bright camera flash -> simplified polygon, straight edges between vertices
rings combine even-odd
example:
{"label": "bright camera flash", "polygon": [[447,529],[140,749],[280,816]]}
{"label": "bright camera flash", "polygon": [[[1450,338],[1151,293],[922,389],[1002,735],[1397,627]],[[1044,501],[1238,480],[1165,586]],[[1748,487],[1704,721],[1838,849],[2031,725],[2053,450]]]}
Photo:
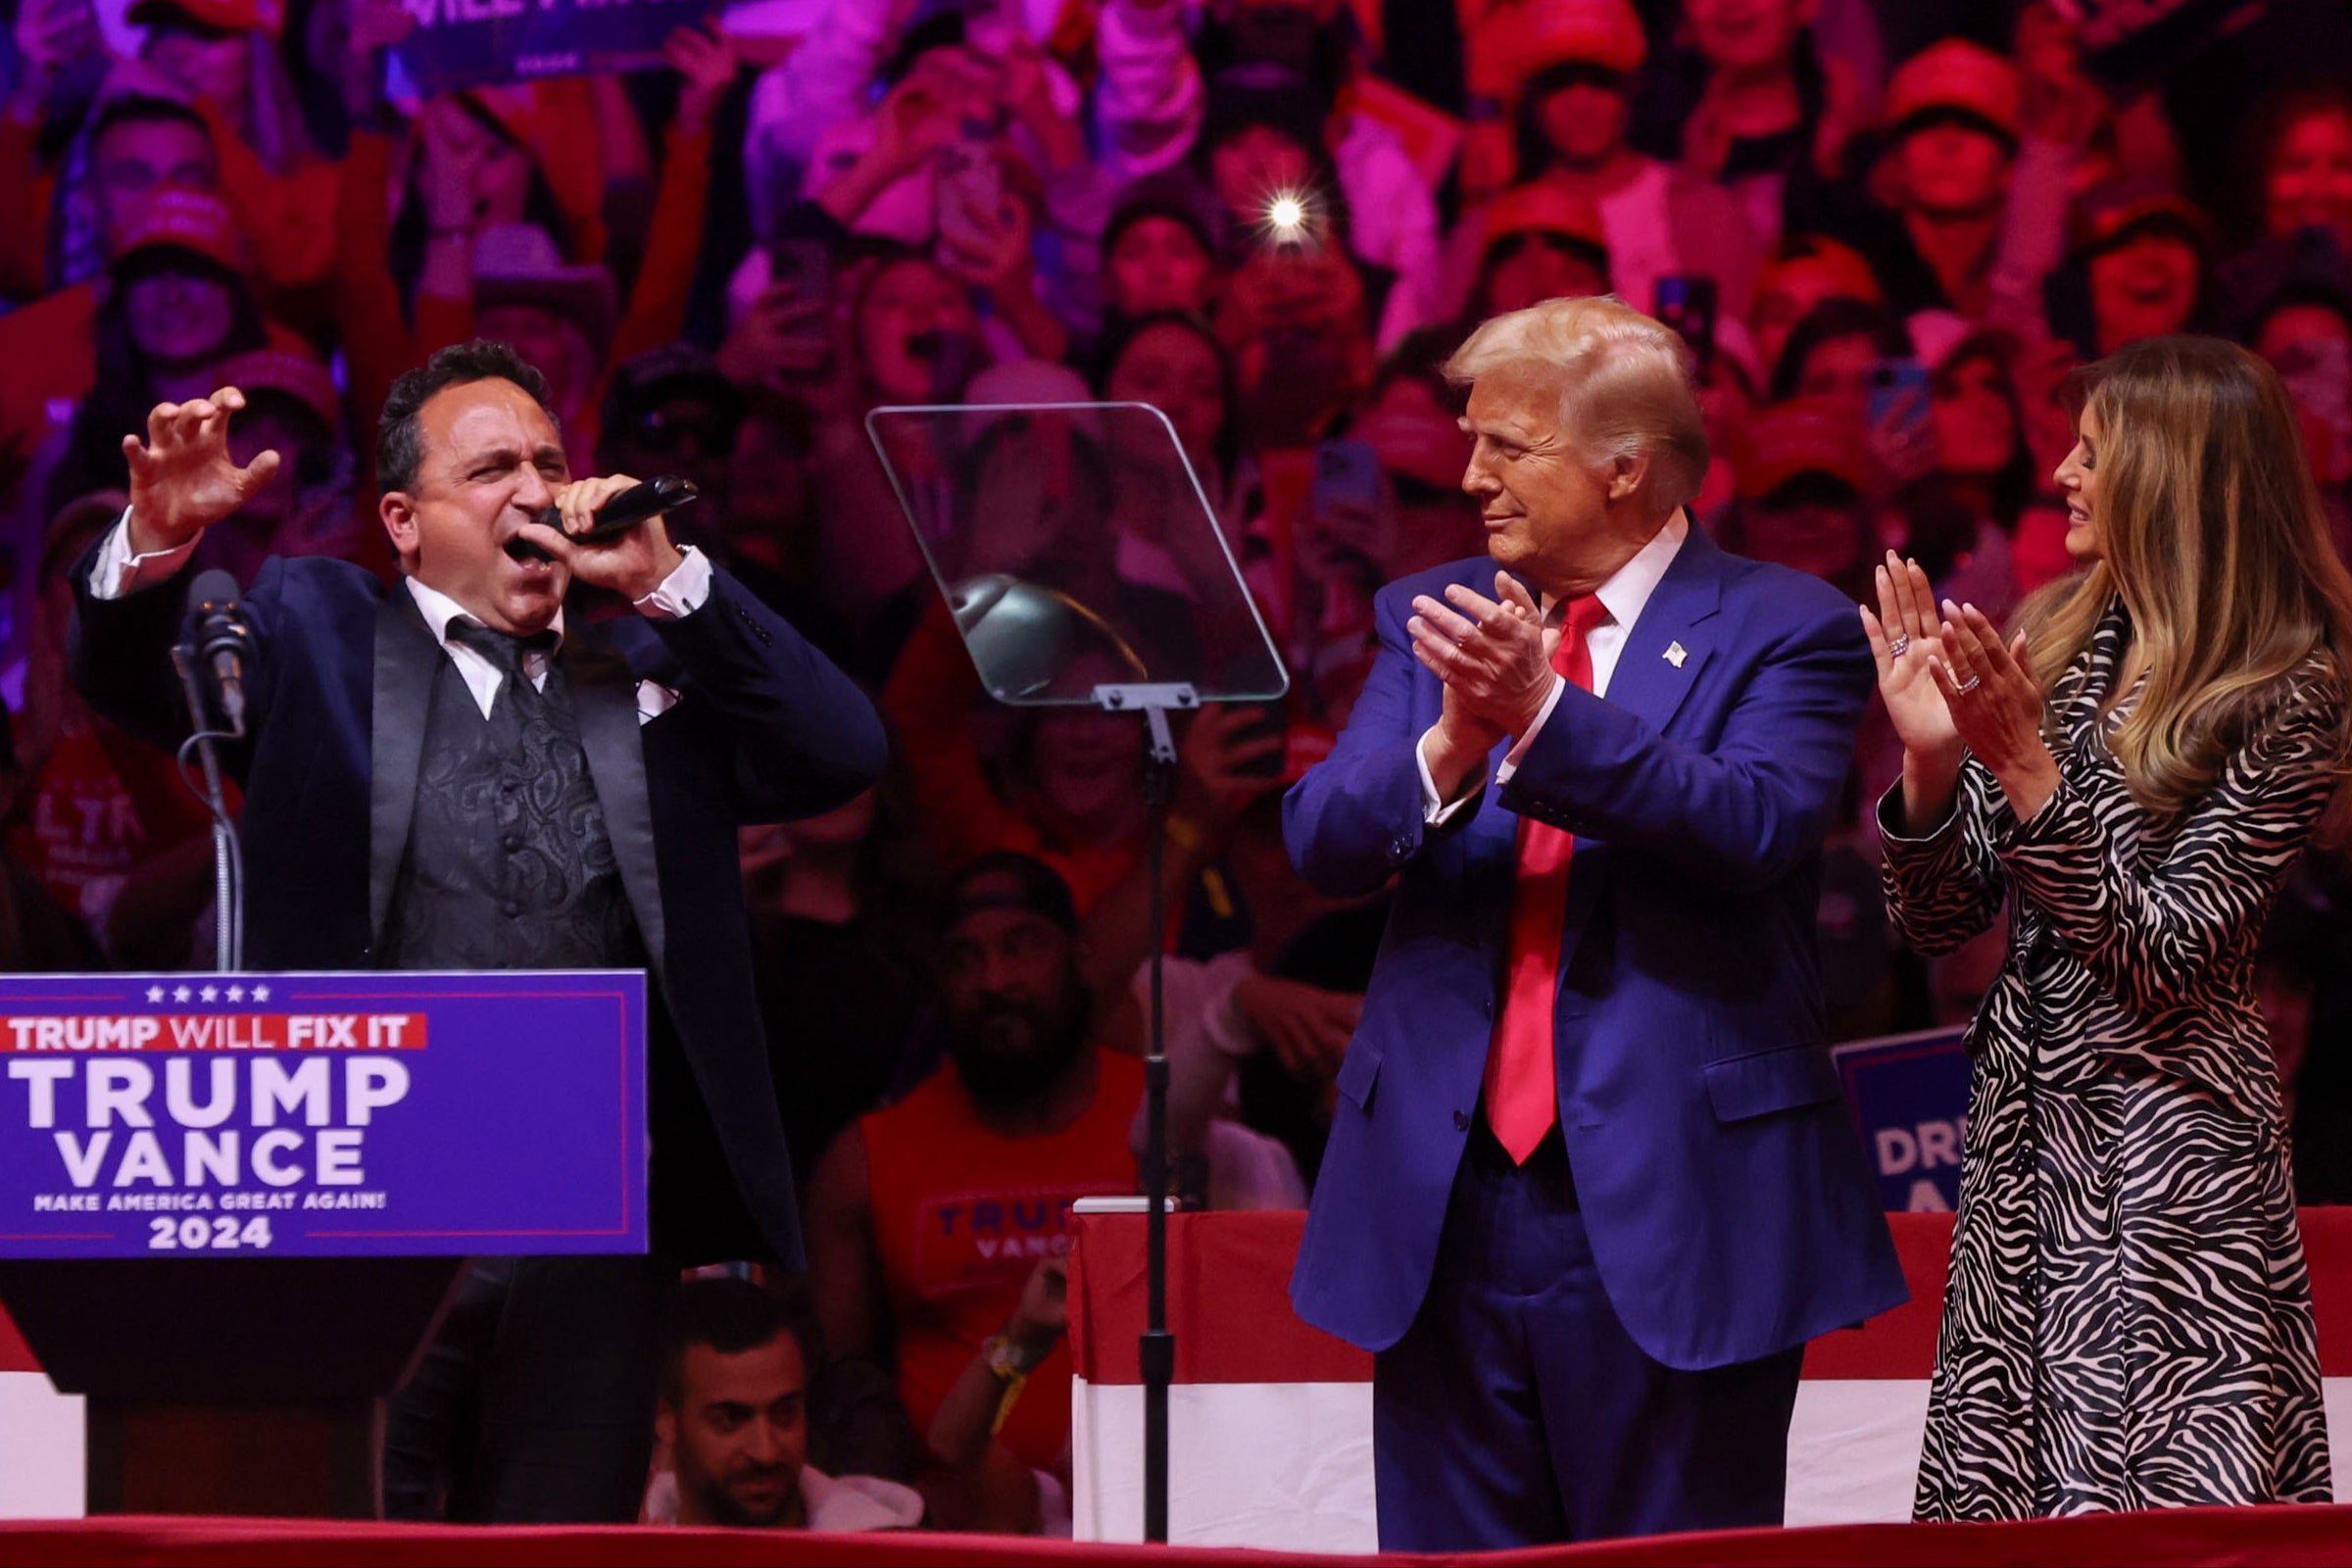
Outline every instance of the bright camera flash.
{"label": "bright camera flash", "polygon": [[1298,196],[1285,194],[1276,197],[1268,204],[1266,221],[1279,237],[1286,239],[1295,238],[1303,227],[1306,216],[1304,205]]}

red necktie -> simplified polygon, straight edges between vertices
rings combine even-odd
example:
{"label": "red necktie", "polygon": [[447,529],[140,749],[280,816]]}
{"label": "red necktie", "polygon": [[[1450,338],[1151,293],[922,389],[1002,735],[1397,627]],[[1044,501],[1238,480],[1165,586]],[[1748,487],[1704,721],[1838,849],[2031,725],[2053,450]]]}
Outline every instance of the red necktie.
{"label": "red necktie", "polygon": [[[1485,1078],[1486,1116],[1494,1136],[1516,1163],[1525,1163],[1557,1119],[1554,1023],[1568,877],[1575,840],[1571,833],[1521,815],[1518,826],[1516,869],[1511,902],[1503,1004],[1492,1043]],[[1552,655],[1552,666],[1565,680],[1590,691],[1594,675],[1587,640],[1590,630],[1609,617],[1596,596],[1587,595],[1565,602],[1561,633]]]}

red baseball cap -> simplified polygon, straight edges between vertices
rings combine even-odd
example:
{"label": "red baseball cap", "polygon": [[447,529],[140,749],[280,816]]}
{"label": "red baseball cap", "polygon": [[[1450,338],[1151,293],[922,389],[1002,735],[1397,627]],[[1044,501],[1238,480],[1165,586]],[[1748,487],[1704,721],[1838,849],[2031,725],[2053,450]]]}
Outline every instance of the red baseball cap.
{"label": "red baseball cap", "polygon": [[2140,232],[2151,230],[2176,234],[2202,251],[2213,237],[2213,222],[2200,207],[2157,180],[2144,177],[2110,182],[2087,190],[2076,199],[2069,217],[2071,248],[2078,254],[2093,254],[2113,247]]}
{"label": "red baseball cap", "polygon": [[176,250],[197,256],[241,278],[248,272],[249,257],[245,237],[228,206],[220,197],[200,192],[165,190],[140,203],[129,219],[112,232],[110,250],[111,265],[119,269],[135,255],[158,250]]}
{"label": "red baseball cap", "polygon": [[1916,53],[1895,72],[1887,89],[1884,120],[1898,132],[1917,118],[1940,112],[1965,116],[2014,142],[2020,133],[2021,88],[2018,68],[2006,57],[1965,39],[1947,38]]}
{"label": "red baseball cap", "polygon": [[1867,259],[1849,247],[1823,236],[1805,235],[1796,240],[1791,253],[1767,263],[1757,276],[1753,291],[1758,297],[1786,289],[1817,284],[1824,295],[1856,299],[1875,304],[1884,303],[1884,292]]}
{"label": "red baseball cap", "polygon": [[232,386],[248,394],[271,392],[289,396],[307,407],[330,432],[339,432],[342,419],[341,397],[325,365],[314,356],[284,348],[273,347],[245,354],[216,368],[213,373],[221,385]]}
{"label": "red baseball cap", "polygon": [[1606,257],[1610,247],[1600,216],[1592,204],[1570,196],[1548,181],[1535,180],[1504,189],[1489,204],[1484,219],[1485,248],[1490,249],[1502,240],[1524,233],[1538,232],[1560,235],[1579,242]]}
{"label": "red baseball cap", "polygon": [[1512,102],[1532,77],[1556,66],[1574,63],[1591,65],[1625,77],[1640,70],[1646,57],[1647,40],[1640,17],[1628,0],[1528,0],[1523,4],[1497,6],[1479,24],[1468,40],[1468,80],[1475,94]]}

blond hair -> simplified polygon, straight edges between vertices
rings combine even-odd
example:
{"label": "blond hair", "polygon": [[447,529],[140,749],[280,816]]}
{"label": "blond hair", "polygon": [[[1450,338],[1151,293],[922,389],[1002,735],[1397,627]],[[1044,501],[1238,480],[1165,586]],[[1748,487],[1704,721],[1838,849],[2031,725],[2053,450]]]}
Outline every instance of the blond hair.
{"label": "blond hair", "polygon": [[1696,498],[1708,466],[1709,447],[1693,386],[1691,357],[1680,334],[1611,296],[1555,299],[1486,320],[1443,367],[1448,381],[1464,385],[1507,365],[1532,369],[1552,380],[1558,388],[1560,424],[1595,466],[1647,458],[1649,468],[1642,486],[1654,512],[1662,515]]}
{"label": "blond hair", "polygon": [[[2275,371],[2253,354],[2215,337],[2168,336],[2135,341],[2085,370],[2086,406],[2101,429],[2098,451],[2101,559],[2085,572],[2041,590],[2020,612],[2032,672],[2047,692],[2089,644],[2103,614],[2119,599],[2129,615],[2146,684],[2110,743],[2135,799],[2154,810],[2180,811],[2209,790],[2231,753],[2285,694],[2289,677],[2316,654],[2338,682],[2352,642],[2352,575],[2337,555],[2306,459],[2296,413]],[[2339,709],[2339,753],[2352,747],[2352,732]],[[2110,708],[2125,695],[2121,680],[2106,700]]]}

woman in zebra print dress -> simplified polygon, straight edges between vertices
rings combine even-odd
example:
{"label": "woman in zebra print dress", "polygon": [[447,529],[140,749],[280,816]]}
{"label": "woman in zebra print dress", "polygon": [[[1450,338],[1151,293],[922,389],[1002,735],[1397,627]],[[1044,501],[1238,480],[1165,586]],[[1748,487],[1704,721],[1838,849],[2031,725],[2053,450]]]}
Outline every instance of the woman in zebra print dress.
{"label": "woman in zebra print dress", "polygon": [[2008,645],[1973,607],[1933,603],[1924,572],[1890,556],[1864,615],[1886,703],[1906,747],[1903,776],[1879,807],[1890,906],[1906,940],[1929,956],[1954,949],[2010,907],[2007,956],[1969,1035],[1974,1070],[1961,1197],[1915,1509],[1920,1519],[1993,1519],[2175,1505],[2328,1500],[2329,1466],[2310,1294],[2294,1208],[2281,1101],[2251,981],[2254,948],[2276,889],[2341,786],[2348,751],[2345,658],[2352,652],[2352,581],[2331,548],[2285,393],[2262,362],[2217,339],[2160,338],[2132,345],[2088,371],[2079,444],[2057,472],[2082,572],[2030,601]]}

